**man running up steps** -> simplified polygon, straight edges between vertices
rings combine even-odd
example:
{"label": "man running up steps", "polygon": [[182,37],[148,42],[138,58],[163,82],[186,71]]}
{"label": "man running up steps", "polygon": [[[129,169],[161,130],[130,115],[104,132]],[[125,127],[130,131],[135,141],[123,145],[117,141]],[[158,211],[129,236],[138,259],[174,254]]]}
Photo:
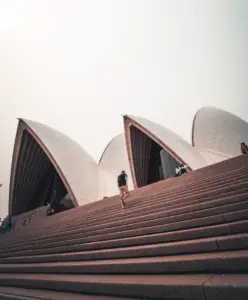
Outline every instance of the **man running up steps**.
{"label": "man running up steps", "polygon": [[120,175],[119,174],[118,179],[117,181],[120,192],[121,202],[122,209],[126,208],[125,207],[125,205],[124,198],[126,194],[126,197],[130,196],[129,195],[129,193],[127,185],[127,173],[126,175],[125,171],[122,171]]}

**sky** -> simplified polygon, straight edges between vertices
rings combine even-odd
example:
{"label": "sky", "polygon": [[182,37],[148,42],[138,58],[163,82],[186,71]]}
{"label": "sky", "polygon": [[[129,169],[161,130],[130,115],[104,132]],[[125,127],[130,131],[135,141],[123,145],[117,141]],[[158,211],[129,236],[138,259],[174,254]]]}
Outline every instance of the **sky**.
{"label": "sky", "polygon": [[204,106],[214,106],[233,112],[248,122],[247,80],[248,28],[248,1],[243,0],[22,0],[0,0],[0,183],[4,183],[0,190],[0,217],[7,215],[8,199],[8,190],[12,153],[18,118],[28,118],[56,128],[69,136],[83,146],[97,161],[111,138],[123,131],[122,114],[129,114],[144,117],[170,128],[190,142],[192,121],[197,110]]}

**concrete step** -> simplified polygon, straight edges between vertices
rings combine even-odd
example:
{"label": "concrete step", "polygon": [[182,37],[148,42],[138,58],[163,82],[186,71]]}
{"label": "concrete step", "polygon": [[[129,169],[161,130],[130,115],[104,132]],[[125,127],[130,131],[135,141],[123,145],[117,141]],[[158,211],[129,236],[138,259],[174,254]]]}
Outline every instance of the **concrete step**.
{"label": "concrete step", "polygon": [[[226,219],[226,223],[222,224],[209,225],[204,227],[194,228],[179,230],[171,232],[166,232],[154,234],[128,237],[124,238],[119,236],[115,239],[110,240],[90,241],[86,243],[80,244],[75,244],[50,248],[38,249],[35,248],[27,250],[20,251],[16,248],[17,251],[11,253],[11,256],[25,256],[36,255],[51,254],[69,252],[76,252],[80,251],[101,249],[122,247],[129,246],[133,246],[166,242],[179,241],[224,235],[242,233],[247,233],[247,229],[248,221],[242,221],[231,222]],[[4,254],[1,254],[1,258],[5,258],[10,256],[9,252]],[[240,218],[242,219],[245,217],[241,214]],[[223,222],[223,220],[219,222]]]}
{"label": "concrete step", "polygon": [[3,300],[38,300],[94,300],[134,300],[134,298],[129,298],[105,296],[87,295],[83,294],[73,293],[54,291],[48,291],[28,288],[28,289],[23,288],[7,287],[0,287],[0,299]]}
{"label": "concrete step", "polygon": [[[98,229],[103,234],[105,227],[107,231],[109,227],[123,226],[123,225],[127,226],[142,226],[145,224],[139,223],[142,219],[144,223],[152,218],[154,224],[159,218],[163,218],[169,215],[172,216],[176,214],[185,213],[206,208],[213,206],[218,206],[230,203],[244,199],[248,198],[248,193],[247,195],[248,188],[245,183],[237,185],[240,187],[240,191],[234,191],[226,192],[222,189],[219,189],[218,193],[204,198],[204,194],[199,195],[198,199],[192,201],[191,198],[187,199],[187,198],[177,200],[177,198],[166,205],[166,210],[161,212],[161,209],[165,207],[165,204],[162,204],[161,207],[154,209],[150,209],[146,211],[142,211],[141,207],[139,211],[143,213],[141,216],[133,211],[126,210],[125,213],[121,212],[119,218],[117,218],[117,222],[114,221],[112,216],[108,216],[108,220],[111,219],[111,222],[105,223],[98,219],[98,224],[87,227],[85,222],[76,228],[74,228],[75,224],[72,224],[73,229],[61,232],[53,231],[50,230],[49,234],[44,233],[38,235],[38,233],[24,239],[24,235],[21,240],[19,239],[15,239],[14,242],[18,242],[19,246],[25,243],[29,243],[38,239],[41,241],[43,237],[47,241],[51,238],[58,237],[57,232],[60,236],[60,240],[62,240],[69,235],[71,237],[78,236],[78,234],[85,235],[86,233],[89,235],[95,233],[89,233]],[[12,241],[8,241],[10,242],[1,243],[1,248],[7,247],[11,247]],[[221,199],[211,201],[212,199],[216,199],[217,194],[219,198],[224,195],[227,196]],[[240,196],[236,193],[242,193]],[[131,218],[134,214],[135,218]],[[133,223],[137,223],[136,225]]]}
{"label": "concrete step", "polygon": [[[141,222],[137,223],[125,224],[125,231],[139,230],[140,231],[145,228],[149,227],[149,229],[153,228],[155,233],[157,228],[161,225],[172,223],[180,222],[189,220],[191,221],[197,219],[229,212],[232,211],[232,212],[243,209],[248,209],[248,201],[243,201],[241,200],[248,199],[248,194],[242,194],[239,196],[231,197],[204,203],[193,206],[186,207],[182,209],[169,210],[165,213],[159,218],[154,218],[154,216],[146,221]],[[18,242],[18,250],[29,248],[33,245],[37,248],[40,243],[44,247],[50,246],[51,247],[55,247],[58,245],[63,245],[64,241],[64,238],[56,237],[56,236],[49,240],[41,236],[37,236],[36,240],[31,241],[29,240],[24,240],[22,244],[18,241],[14,242],[14,244],[5,246],[6,245],[1,245],[0,253],[9,252],[16,249],[16,245]],[[76,243],[84,241],[88,237],[106,234],[115,233],[122,231],[124,225],[114,226],[114,223],[112,226],[105,229],[100,229],[92,231],[86,228],[82,232],[75,236],[68,234],[67,242]],[[241,201],[241,202],[236,203],[236,201]]]}
{"label": "concrete step", "polygon": [[[224,188],[219,189],[211,195],[209,193],[206,195],[203,193],[186,198],[178,197],[170,201],[165,200],[163,204],[156,204],[155,207],[151,207],[145,210],[141,207],[137,209],[133,209],[131,204],[129,208],[132,208],[125,211],[125,216],[120,210],[113,215],[105,215],[105,219],[109,222],[110,218],[112,225],[115,220],[119,222],[126,219],[128,213],[128,219],[132,218],[132,215],[137,218],[141,218],[146,219],[146,216],[152,213],[161,212],[161,208],[163,210],[166,204],[166,209],[178,206],[179,207],[188,203],[191,202],[192,204],[200,202],[209,201],[216,198],[216,196],[220,197],[224,195],[227,197],[233,195],[237,193],[244,193],[247,189],[248,183],[246,182],[236,186],[238,190],[234,190],[230,191]],[[74,223],[69,226],[73,228],[64,229],[63,231],[54,229],[53,231],[46,232],[42,232],[39,236],[45,235],[47,239],[50,236],[55,236],[58,231],[60,235],[66,235],[71,234],[72,236],[73,232],[77,232],[81,230],[82,224],[78,224],[81,226],[77,226]],[[35,231],[30,235],[23,235],[19,240],[16,236],[11,239],[16,241],[18,240],[23,241],[24,237],[28,237],[31,240],[34,236],[36,239],[39,232]],[[100,217],[93,223],[93,225],[89,224],[89,226],[93,226],[97,223],[99,227],[99,222],[103,225],[103,221]],[[2,241],[1,245],[4,246],[5,244],[8,245],[11,240],[4,242]],[[85,229],[87,225],[88,226],[86,221],[84,219],[83,226]],[[92,220],[96,218],[96,216],[92,216]]]}
{"label": "concrete step", "polygon": [[219,187],[222,186],[231,186],[236,183],[236,184],[240,182],[241,181],[247,181],[248,177],[248,168],[245,168],[243,171],[232,174],[229,174],[225,176],[227,177],[220,176],[207,179],[204,180],[199,182],[195,182],[189,185],[182,186],[175,188],[167,189],[162,187],[158,190],[152,190],[151,192],[141,196],[137,195],[136,194],[133,201],[139,204],[142,202],[146,202],[148,200],[147,199],[151,200],[155,194],[156,196],[161,195],[174,196],[182,193],[189,194],[193,191],[199,192],[203,192],[208,191],[210,186],[214,189]]}
{"label": "concrete step", "polygon": [[[49,242],[38,237],[38,239],[32,243],[28,241],[22,245],[17,242],[10,246],[4,247],[2,246],[0,250],[0,254],[7,252],[16,251],[16,246],[18,243],[18,250],[28,250],[32,246],[36,248],[46,248],[62,246],[66,244],[86,243],[89,239],[92,240],[100,238],[98,237],[112,239],[113,237],[120,236],[128,236],[144,234],[150,234],[167,231],[200,226],[204,225],[203,221],[210,223],[213,222],[217,223],[221,221],[225,215],[231,211],[234,214],[248,214],[248,201],[241,201],[248,198],[248,194],[243,194],[235,197],[230,197],[229,201],[231,204],[227,205],[223,205],[215,207],[215,202],[213,208],[198,210],[194,212],[194,208],[192,208],[192,212],[177,215],[171,216],[145,222],[142,224],[135,224],[125,227],[125,231],[122,231],[123,226],[109,228],[105,230],[100,230],[87,233],[83,233],[83,237],[75,237],[73,240],[69,235],[67,240],[58,241],[54,240]],[[220,204],[227,203],[226,199]],[[242,202],[235,203],[235,201],[239,200]],[[218,216],[220,221],[217,222]]]}
{"label": "concrete step", "polygon": [[120,211],[118,207],[118,213]]}
{"label": "concrete step", "polygon": [[[195,195],[194,194],[189,197],[183,197],[179,195],[173,199],[169,199],[165,198],[164,201],[157,201],[152,205],[146,207],[146,209],[142,206],[133,209],[133,205],[132,201],[128,202],[127,209],[123,213],[119,208],[118,212],[113,212],[111,211],[104,215],[104,219],[100,216],[93,214],[89,223],[86,219],[81,221],[81,223],[70,223],[70,226],[66,226],[63,230],[55,228],[53,231],[49,230],[49,232],[42,232],[38,235],[40,236],[44,235],[46,238],[54,236],[58,233],[62,236],[72,235],[75,231],[75,233],[82,231],[82,225],[84,229],[96,226],[103,226],[104,224],[113,223],[108,225],[112,226],[116,222],[122,222],[126,220],[131,218],[135,218],[146,219],[148,215],[159,213],[162,211],[166,212],[169,209],[175,207],[181,207],[189,203],[193,204],[211,200],[226,196],[226,197],[246,192],[248,188],[248,181],[238,185],[236,190],[228,190],[228,188],[222,188],[217,190],[211,193],[206,194],[202,193]],[[34,231],[33,237],[37,238],[37,233]],[[32,237],[30,235],[30,240]]]}
{"label": "concrete step", "polygon": [[[72,213],[72,211],[74,215],[77,211],[79,213],[80,212],[81,214],[81,210],[78,208],[77,210],[73,210],[67,213]],[[73,216],[74,220],[75,223],[76,221],[76,216]],[[223,181],[225,179],[226,180],[225,176],[223,180],[222,178]],[[118,206],[118,212],[119,210],[119,204]],[[231,176],[229,175],[231,174],[227,175],[227,176]],[[57,217],[55,216],[57,215],[53,216],[53,217]],[[60,214],[59,214],[60,216],[62,215]],[[28,225],[27,229],[29,227]],[[191,190],[190,192],[192,192]],[[133,201],[135,201],[134,199]],[[50,219],[51,221],[51,218]]]}
{"label": "concrete step", "polygon": [[[170,198],[169,196],[165,194],[160,197],[159,199],[157,194],[157,198],[149,201],[147,201],[141,205],[137,206],[134,205],[134,200],[136,200],[131,197],[127,202],[127,204],[128,208],[131,204],[133,214],[137,213],[142,214],[142,210],[149,209],[150,209],[152,205],[154,208],[158,208],[162,206],[164,202],[168,203],[173,200],[192,197],[196,197],[197,196],[194,190],[191,190],[187,195],[183,193],[179,193]],[[101,219],[102,221],[107,220],[106,215],[109,215],[111,213],[116,219],[120,214],[121,210],[120,209],[120,202],[118,197],[118,204],[114,205],[106,210],[103,209],[101,212],[93,212],[89,215],[83,214],[78,218],[77,219],[75,215],[73,222],[76,224],[74,225],[78,225],[83,222],[82,221],[86,224],[93,224],[97,222],[97,219]],[[67,223],[61,222],[59,226],[54,226],[55,230],[59,231],[64,230],[66,230],[67,227],[71,225],[71,222]],[[52,216],[52,218],[59,218],[59,216],[54,215],[56,216]],[[67,213],[73,215],[72,211]],[[136,211],[136,209],[141,211],[140,212]],[[208,188],[208,195],[209,193],[209,186]],[[210,192],[213,192],[212,188]],[[47,220],[46,218],[44,222]],[[219,189],[219,184],[218,187]],[[45,228],[44,229],[46,232]]]}
{"label": "concrete step", "polygon": [[37,263],[23,264],[0,264],[0,273],[19,273],[24,274],[28,273],[43,274],[126,274],[174,274],[197,273],[243,273],[248,272],[248,250],[241,250],[237,251],[232,251],[208,253],[176,255],[170,256],[129,258],[119,259],[109,259],[93,261],[80,262],[76,261],[62,262]]}
{"label": "concrete step", "polygon": [[56,290],[67,292],[88,293],[90,294],[129,297],[134,297],[149,299],[155,299],[208,300],[224,299],[229,300],[237,299],[242,300],[247,300],[248,288],[248,275],[244,274],[229,274],[223,275],[205,274],[183,275],[95,275],[43,274],[0,274],[0,285],[26,288],[32,286],[33,289]]}
{"label": "concrete step", "polygon": [[[131,199],[134,206],[134,203],[139,203],[139,206],[143,205],[151,205],[154,196],[157,201],[159,198],[166,199],[172,199],[181,195],[182,197],[191,196],[193,192],[197,192],[209,191],[209,183],[203,181],[201,186],[199,183],[194,189],[189,187],[185,187],[182,191],[178,190],[179,191],[173,190],[170,194],[170,191],[160,191],[154,192],[151,196],[150,194],[140,199],[131,195],[130,199]],[[211,189],[213,190],[214,188],[218,189],[221,186],[231,186],[237,183],[243,182],[248,180],[247,173],[248,173],[246,169],[246,176],[242,175],[239,179],[238,175],[234,178],[232,177],[228,182],[225,178],[219,183],[215,181],[211,183]],[[113,197],[113,201],[112,205],[107,207],[103,207],[99,210],[94,211],[94,213],[99,212],[96,214],[100,217],[105,215],[110,209],[116,213],[120,211],[120,202],[119,197]],[[73,213],[74,217],[74,221],[76,224],[78,220],[80,221],[82,217],[81,214],[78,215],[72,211],[69,213]],[[86,222],[87,220],[88,213],[83,213],[83,217]],[[55,220],[58,215],[54,215],[53,217]],[[63,222],[63,226],[65,226],[67,222]],[[89,214],[90,218],[92,215],[92,211]],[[205,190],[204,188],[202,185],[205,185]],[[226,184],[222,181],[225,180]]]}
{"label": "concrete step", "polygon": [[234,250],[248,249],[248,232],[243,234],[238,234],[223,236],[190,240],[180,241],[138,246],[125,247],[110,249],[95,250],[70,253],[64,253],[32,256],[14,257],[9,257],[4,259],[0,259],[0,264],[8,263],[12,264],[15,263],[35,263],[73,261],[80,261],[97,260],[112,259],[127,258],[160,256],[190,254]]}

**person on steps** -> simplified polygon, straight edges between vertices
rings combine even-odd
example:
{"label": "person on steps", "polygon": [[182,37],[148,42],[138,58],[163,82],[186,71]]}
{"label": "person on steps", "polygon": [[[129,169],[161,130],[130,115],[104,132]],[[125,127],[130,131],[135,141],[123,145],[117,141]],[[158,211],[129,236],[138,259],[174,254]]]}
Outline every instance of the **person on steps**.
{"label": "person on steps", "polygon": [[173,177],[179,177],[181,174],[181,169],[178,165],[175,169],[175,176]]}
{"label": "person on steps", "polygon": [[53,214],[54,214],[54,209],[52,208],[50,203],[48,203],[47,206],[47,216],[49,216]]}
{"label": "person on steps", "polygon": [[9,232],[11,232],[13,226],[12,221],[11,215],[8,216],[6,231]]}
{"label": "person on steps", "polygon": [[183,174],[187,173],[187,165],[181,164],[180,166],[181,174]]}
{"label": "person on steps", "polygon": [[248,147],[246,143],[245,142],[241,142],[240,144],[241,148],[241,152],[243,155],[247,155],[248,153]]}
{"label": "person on steps", "polygon": [[117,181],[120,192],[121,202],[122,209],[126,208],[125,207],[125,205],[124,198],[126,194],[126,197],[130,196],[129,195],[129,193],[127,185],[127,173],[126,175],[125,171],[122,171],[120,175],[119,174],[118,179]]}

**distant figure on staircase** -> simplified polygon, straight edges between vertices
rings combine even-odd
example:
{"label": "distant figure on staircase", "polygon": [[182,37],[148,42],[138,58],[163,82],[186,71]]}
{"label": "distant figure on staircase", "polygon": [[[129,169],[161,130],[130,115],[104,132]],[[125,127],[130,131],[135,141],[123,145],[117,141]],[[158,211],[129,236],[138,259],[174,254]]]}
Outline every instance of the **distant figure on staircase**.
{"label": "distant figure on staircase", "polygon": [[180,165],[181,173],[182,174],[188,173],[187,172],[187,165],[182,164]]}
{"label": "distant figure on staircase", "polygon": [[181,174],[181,169],[178,165],[175,169],[175,176],[173,177],[179,177]]}
{"label": "distant figure on staircase", "polygon": [[120,192],[121,202],[122,209],[126,208],[125,207],[125,205],[124,198],[126,194],[126,197],[130,196],[129,195],[129,193],[127,185],[127,173],[126,175],[125,171],[122,171],[120,175],[119,174],[118,179],[117,181]]}
{"label": "distant figure on staircase", "polygon": [[8,216],[8,217],[6,229],[7,232],[11,232],[12,228],[12,224],[13,226],[12,221],[11,215]]}
{"label": "distant figure on staircase", "polygon": [[54,214],[54,208],[52,208],[50,203],[48,203],[47,206],[47,215],[49,216],[53,214]]}
{"label": "distant figure on staircase", "polygon": [[248,147],[246,143],[245,142],[241,142],[240,144],[241,148],[241,153],[244,155],[248,154]]}
{"label": "distant figure on staircase", "polygon": [[181,164],[179,165],[181,166],[177,166],[175,170],[175,176],[173,177],[178,177],[188,172],[187,167],[187,165]]}

